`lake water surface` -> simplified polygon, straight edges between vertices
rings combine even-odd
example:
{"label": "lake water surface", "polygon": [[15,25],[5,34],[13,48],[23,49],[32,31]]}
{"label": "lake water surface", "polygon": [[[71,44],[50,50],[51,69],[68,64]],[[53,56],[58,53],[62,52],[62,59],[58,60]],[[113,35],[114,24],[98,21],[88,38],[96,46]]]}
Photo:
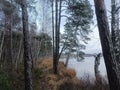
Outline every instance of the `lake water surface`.
{"label": "lake water surface", "polygon": [[[83,61],[79,62],[75,59],[73,58],[72,57],[69,61],[68,67],[71,68],[75,69],[77,74],[78,79],[79,78],[83,78],[89,75],[91,78],[95,78],[94,71],[94,62],[95,58],[93,57],[85,57],[85,59]],[[103,57],[101,57],[100,65],[99,68],[101,75],[101,76],[106,77],[107,73],[106,75],[106,70]],[[65,58],[64,60],[62,59],[60,60],[65,61]]]}

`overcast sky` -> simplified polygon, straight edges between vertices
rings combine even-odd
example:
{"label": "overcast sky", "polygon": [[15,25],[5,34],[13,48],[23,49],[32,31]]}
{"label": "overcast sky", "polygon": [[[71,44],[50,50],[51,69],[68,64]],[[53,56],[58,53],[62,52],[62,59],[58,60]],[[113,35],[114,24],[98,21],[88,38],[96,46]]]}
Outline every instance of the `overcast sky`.
{"label": "overcast sky", "polygon": [[[98,30],[97,25],[95,13],[94,6],[94,0],[89,0],[91,4],[93,7],[92,7],[94,11],[94,16],[93,21],[94,19],[94,25],[91,25],[91,29],[94,31],[91,33],[90,34],[91,39],[86,46],[86,50],[84,50],[85,52],[90,54],[102,52],[101,49],[101,44],[100,43]],[[111,2],[110,1],[112,0],[105,0],[106,8],[108,12],[107,11],[108,16],[110,19],[109,15],[110,17],[110,12],[108,11],[112,11],[111,10],[110,6],[111,8]],[[65,31],[64,30],[65,18],[62,18],[61,23],[61,32]],[[39,12],[41,7],[40,6],[39,4],[36,4],[37,9],[38,13],[38,15],[41,13]],[[38,18],[37,22],[38,20],[37,24],[39,25],[39,29],[38,30],[40,29],[39,20]],[[110,22],[110,20],[109,18],[109,22]]]}
{"label": "overcast sky", "polygon": [[[88,43],[88,45],[86,45],[86,47],[85,52],[90,54],[102,52],[101,47],[99,36],[97,24],[95,12],[94,7],[94,2],[93,1],[95,0],[89,0],[93,7],[94,12],[94,16],[93,21],[94,19],[94,25],[91,25],[91,29],[93,29],[93,31],[90,35],[91,39]],[[110,6],[111,8],[111,2],[110,1],[112,0],[105,0],[106,7],[107,11],[110,11],[111,10]],[[110,14],[111,13],[107,12],[108,16],[110,16]],[[109,21],[110,23],[110,20]]]}
{"label": "overcast sky", "polygon": [[[95,12],[94,8],[95,10],[94,5],[94,0],[89,0],[91,4],[94,11],[94,16],[93,21],[94,19],[94,25],[91,25],[91,28],[93,32],[89,34],[91,35],[90,36],[91,40],[87,42],[89,43],[86,45],[86,49],[84,50],[86,54],[87,53],[92,54],[102,52],[101,47],[99,36],[97,24]],[[111,0],[105,0],[106,8],[106,9],[108,12],[107,11],[107,16],[110,18],[110,12],[108,11],[111,11]],[[65,20],[66,19],[62,18],[61,31],[64,31],[64,27],[62,26],[65,24]],[[109,20],[110,23],[110,19]]]}

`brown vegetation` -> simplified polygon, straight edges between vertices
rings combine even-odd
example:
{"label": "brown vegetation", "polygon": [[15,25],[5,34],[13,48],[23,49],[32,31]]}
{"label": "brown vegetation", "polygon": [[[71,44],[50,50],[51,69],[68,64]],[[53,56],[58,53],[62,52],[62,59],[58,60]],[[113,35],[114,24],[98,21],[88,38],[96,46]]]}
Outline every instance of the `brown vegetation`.
{"label": "brown vegetation", "polygon": [[86,80],[80,80],[76,77],[76,73],[74,69],[66,68],[63,62],[60,61],[58,65],[58,69],[59,71],[57,75],[53,74],[53,62],[52,58],[46,58],[48,59],[40,60],[40,61],[37,66],[37,68],[41,69],[42,71],[43,69],[43,74],[44,74],[42,78],[41,77],[40,82],[39,84],[42,90],[108,90],[108,85],[103,79],[102,81],[104,82],[98,83],[100,82],[92,81],[95,82],[94,84],[90,82],[88,81],[90,81],[89,78],[86,78]]}
{"label": "brown vegetation", "polygon": [[[33,75],[33,86],[34,90],[110,90],[108,89],[108,85],[103,79],[100,83],[98,82],[93,80],[92,82],[89,77],[90,76],[84,77],[86,78],[82,80],[81,78],[80,80],[76,77],[76,73],[74,69],[66,68],[63,62],[60,61],[58,67],[59,72],[56,76],[53,72],[53,62],[52,58],[45,58],[41,60],[40,60],[36,66],[32,71]],[[5,78],[7,75],[7,79],[4,79],[7,84],[7,88],[9,88],[10,89],[5,89],[1,88],[3,89],[0,88],[0,90],[24,90],[24,71],[23,64],[21,65],[19,65],[17,69],[14,69],[12,73],[13,77],[9,77],[9,74],[5,71],[7,71],[9,67],[5,67],[0,70],[0,76],[3,73],[2,77],[1,76],[0,77],[1,78],[3,78],[3,74],[4,75]]]}
{"label": "brown vegetation", "polygon": [[40,82],[40,86],[42,84],[46,84],[44,86],[42,85],[44,87],[40,87],[42,88],[46,87],[46,89],[51,90],[55,90],[62,84],[67,81],[69,81],[77,83],[80,81],[77,79],[75,70],[71,69],[67,69],[64,64],[63,62],[59,62],[58,66],[58,70],[59,70],[58,74],[56,76],[53,72],[53,62],[52,58],[46,58],[48,59],[41,60],[37,66],[37,68],[42,69],[44,73],[44,77],[42,78],[42,82]]}

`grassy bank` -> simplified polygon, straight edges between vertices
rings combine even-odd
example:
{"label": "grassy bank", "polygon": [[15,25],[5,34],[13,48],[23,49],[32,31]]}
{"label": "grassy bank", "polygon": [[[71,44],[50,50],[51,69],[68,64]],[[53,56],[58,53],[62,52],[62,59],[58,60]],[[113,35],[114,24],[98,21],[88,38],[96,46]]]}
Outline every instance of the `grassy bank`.
{"label": "grassy bank", "polygon": [[[76,73],[74,69],[66,68],[63,62],[59,62],[58,68],[59,72],[56,76],[55,74],[54,76],[52,67],[53,61],[52,63],[52,58],[44,58],[44,59],[39,61],[38,63],[32,71],[33,75],[33,84],[34,90],[110,90],[108,89],[108,85],[103,79],[101,83],[101,81],[90,81],[89,77],[84,78],[86,79],[80,80],[76,77]],[[8,70],[8,66],[6,69],[5,67],[0,70],[0,90],[24,90],[24,70],[23,65],[18,65],[20,66],[16,69],[14,69],[11,73],[5,72]]]}

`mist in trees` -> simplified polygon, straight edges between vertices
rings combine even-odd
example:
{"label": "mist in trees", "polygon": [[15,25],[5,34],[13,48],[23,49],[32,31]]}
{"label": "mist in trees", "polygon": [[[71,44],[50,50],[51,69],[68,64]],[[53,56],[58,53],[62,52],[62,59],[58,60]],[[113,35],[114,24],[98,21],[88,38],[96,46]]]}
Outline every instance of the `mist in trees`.
{"label": "mist in trees", "polygon": [[[63,34],[60,36],[62,36],[62,40],[63,48],[65,53],[68,53],[68,55],[71,53],[76,53],[76,54],[75,58],[76,57],[78,61],[82,59],[83,59],[84,52],[81,50],[86,48],[85,47],[85,46],[90,39],[89,35],[91,31],[90,29],[90,25],[92,22],[93,15],[93,11],[89,2],[85,0],[86,1],[78,1],[72,0],[74,1],[69,1],[71,2],[67,3],[68,7],[67,6],[67,11],[66,11],[68,15],[65,26],[65,30]],[[84,11],[81,10],[84,9]],[[87,14],[88,12],[90,14]],[[87,15],[85,16],[86,13]]]}
{"label": "mist in trees", "polygon": [[[52,19],[54,19],[52,23],[53,23],[53,35],[54,44],[53,42],[54,47],[53,47],[54,52],[53,53],[54,67],[53,67],[55,71],[53,72],[57,73],[57,66],[59,59],[63,52],[66,53],[67,56],[66,61],[66,67],[68,62],[71,53],[76,53],[76,57],[78,61],[79,60],[83,58],[84,57],[82,57],[84,53],[80,50],[85,49],[85,45],[83,45],[88,43],[86,41],[90,39],[88,35],[91,31],[90,28],[90,24],[92,23],[93,11],[91,8],[90,2],[86,0],[80,1],[75,0],[67,1],[69,2],[62,0],[59,1],[52,1],[52,7],[55,6],[55,13],[53,11],[53,15]],[[66,18],[65,30],[63,34],[60,34],[60,25],[61,20],[63,17],[67,17]],[[85,16],[86,13],[89,13],[89,15]],[[62,7],[64,5],[67,7]],[[84,11],[81,10],[84,9]],[[82,44],[80,43],[84,43],[84,44]],[[53,9],[54,11],[54,8],[52,8]],[[81,39],[81,42],[80,41]]]}
{"label": "mist in trees", "polygon": [[[101,90],[101,88],[105,87],[109,90],[108,85],[109,83],[110,90],[119,90],[120,88],[120,44],[120,36],[119,19],[120,5],[118,0],[111,0],[111,4],[110,21],[112,22],[108,22],[107,12],[106,5],[103,0],[93,0],[94,4],[89,0],[0,0],[0,90],[13,90],[14,88],[18,90],[41,90],[39,89],[46,90],[62,90],[60,88],[69,90],[65,88],[68,87],[73,90],[81,90],[84,86],[85,90],[91,89],[89,90]],[[83,81],[78,77],[76,77],[77,73],[73,70],[69,69],[70,67],[69,61],[72,60],[81,63],[85,62],[86,57],[92,57],[94,61],[93,69],[95,78],[93,87],[89,80],[87,82]],[[96,51],[96,55],[92,50],[89,54],[85,52],[86,46],[89,46],[89,42],[93,33],[95,29],[92,30],[91,27],[95,25],[93,22],[97,21],[97,25],[99,33],[102,48],[102,52],[100,53]],[[103,77],[99,69],[100,64],[102,55],[104,59],[107,72],[108,81],[107,85],[103,83]],[[93,6],[95,9],[95,14],[97,19],[94,19],[94,11]],[[80,82],[86,85],[81,86]],[[56,88],[58,89],[53,89],[53,87]],[[91,48],[95,48],[94,46]]]}

